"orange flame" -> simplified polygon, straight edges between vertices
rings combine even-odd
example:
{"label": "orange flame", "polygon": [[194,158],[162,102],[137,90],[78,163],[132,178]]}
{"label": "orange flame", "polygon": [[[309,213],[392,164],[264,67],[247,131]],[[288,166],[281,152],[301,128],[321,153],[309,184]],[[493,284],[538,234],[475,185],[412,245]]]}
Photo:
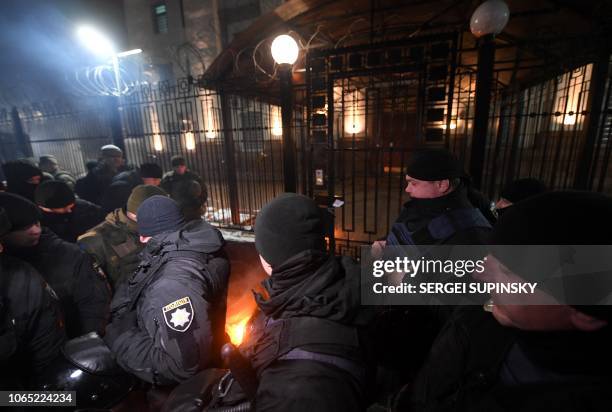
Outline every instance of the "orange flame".
{"label": "orange flame", "polygon": [[230,300],[228,303],[228,314],[226,322],[226,331],[230,338],[232,343],[237,346],[241,344],[246,335],[246,326],[256,307],[256,304],[252,296],[252,294],[248,293],[235,300]]}
{"label": "orange flame", "polygon": [[235,323],[228,323],[226,326],[226,330],[229,336],[232,343],[236,346],[240,345],[243,341],[246,329],[246,325],[249,319],[250,318],[246,317]]}

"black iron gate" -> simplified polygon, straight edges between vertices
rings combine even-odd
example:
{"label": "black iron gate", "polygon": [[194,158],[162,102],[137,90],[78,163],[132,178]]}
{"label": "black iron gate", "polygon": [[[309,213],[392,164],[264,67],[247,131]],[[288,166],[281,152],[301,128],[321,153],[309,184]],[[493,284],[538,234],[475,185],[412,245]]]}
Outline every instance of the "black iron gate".
{"label": "black iron gate", "polygon": [[355,245],[369,243],[386,235],[403,202],[404,176],[402,172],[408,153],[416,148],[445,146],[454,125],[453,100],[457,42],[457,34],[451,33],[410,40],[315,52],[307,57],[307,79],[310,103],[309,112],[310,139],[315,155],[312,191],[315,195],[339,199],[345,203],[336,212],[335,235],[338,252],[356,254]]}

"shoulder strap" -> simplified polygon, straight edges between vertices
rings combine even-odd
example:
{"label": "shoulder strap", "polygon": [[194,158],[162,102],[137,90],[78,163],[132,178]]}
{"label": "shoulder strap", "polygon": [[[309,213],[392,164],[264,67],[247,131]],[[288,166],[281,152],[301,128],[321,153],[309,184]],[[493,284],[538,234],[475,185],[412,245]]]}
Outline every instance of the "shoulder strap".
{"label": "shoulder strap", "polygon": [[262,371],[279,358],[290,352],[294,349],[313,344],[342,345],[355,350],[359,350],[359,337],[356,328],[347,326],[324,319],[312,317],[300,317],[295,318],[276,320],[268,320],[263,334],[255,345],[252,363],[256,370]]}

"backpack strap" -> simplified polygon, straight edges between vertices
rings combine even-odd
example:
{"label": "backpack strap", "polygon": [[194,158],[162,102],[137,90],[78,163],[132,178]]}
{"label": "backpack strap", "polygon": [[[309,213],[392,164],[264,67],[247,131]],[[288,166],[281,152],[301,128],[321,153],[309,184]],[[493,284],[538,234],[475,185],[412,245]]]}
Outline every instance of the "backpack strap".
{"label": "backpack strap", "polygon": [[299,317],[275,320],[267,319],[264,333],[255,345],[252,359],[252,364],[259,374],[277,360],[312,360],[333,365],[348,372],[360,382],[364,382],[365,376],[365,368],[357,362],[346,357],[330,354],[307,351],[303,347],[310,345],[337,345],[345,347],[348,352],[358,353],[360,346],[360,342],[358,332],[356,328],[344,325],[324,319],[312,317]]}

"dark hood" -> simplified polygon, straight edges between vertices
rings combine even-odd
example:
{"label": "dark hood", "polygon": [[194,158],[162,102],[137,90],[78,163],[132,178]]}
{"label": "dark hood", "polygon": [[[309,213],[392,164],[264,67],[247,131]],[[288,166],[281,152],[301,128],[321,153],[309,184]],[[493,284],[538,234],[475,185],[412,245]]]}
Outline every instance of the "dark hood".
{"label": "dark hood", "polygon": [[225,241],[220,231],[203,220],[195,220],[187,223],[178,231],[165,233],[153,237],[147,244],[145,249],[145,253],[160,253],[179,250],[184,251],[191,251],[212,254],[219,251],[225,245]]}
{"label": "dark hood", "polygon": [[265,315],[275,318],[287,318],[299,316],[312,316],[349,324],[358,324],[363,321],[364,312],[360,306],[360,267],[351,259],[347,257],[340,258],[332,257],[323,252],[315,250],[308,250],[296,255],[275,269],[270,277],[262,283],[269,296],[266,300],[262,294],[254,292],[256,301],[259,307]]}

